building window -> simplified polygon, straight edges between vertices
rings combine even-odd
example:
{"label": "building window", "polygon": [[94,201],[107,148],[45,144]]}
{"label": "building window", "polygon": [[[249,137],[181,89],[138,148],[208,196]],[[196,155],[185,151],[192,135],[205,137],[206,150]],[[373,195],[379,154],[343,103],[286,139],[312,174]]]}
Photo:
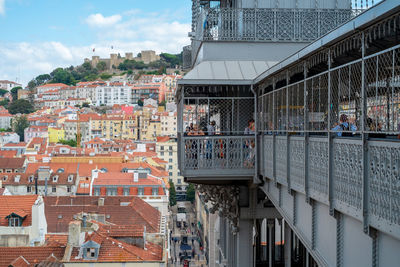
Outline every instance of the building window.
{"label": "building window", "polygon": [[123,195],[125,196],[129,196],[129,188],[124,188],[123,191]]}
{"label": "building window", "polygon": [[138,188],[138,194],[139,196],[144,195],[144,188]]}
{"label": "building window", "polygon": [[55,193],[56,193],[56,187],[54,185],[52,188],[52,192]]}
{"label": "building window", "polygon": [[174,154],[171,152],[169,152],[169,156],[172,156]]}
{"label": "building window", "polygon": [[171,162],[173,161],[171,157],[169,160],[169,163],[173,163]]}
{"label": "building window", "polygon": [[19,227],[20,225],[20,218],[18,217],[10,217],[9,220],[9,226],[12,227]]}
{"label": "building window", "polygon": [[94,194],[95,196],[99,196],[100,194],[100,188],[94,188]]}
{"label": "building window", "polygon": [[177,179],[178,182],[176,183],[181,184],[181,179]]}
{"label": "building window", "polygon": [[67,186],[67,192],[70,193],[71,191],[71,186]]}
{"label": "building window", "polygon": [[169,150],[172,150],[172,146],[169,146]]}
{"label": "building window", "polygon": [[169,172],[169,176],[173,176],[173,173],[171,172]]}
{"label": "building window", "polygon": [[152,188],[152,195],[158,195],[158,188]]}
{"label": "building window", "polygon": [[169,167],[169,170],[172,170],[173,166],[171,164]]}
{"label": "building window", "polygon": [[31,190],[31,186],[27,186],[27,193],[30,193],[32,189]]}
{"label": "building window", "polygon": [[159,153],[162,155],[160,156],[164,156],[164,152]]}

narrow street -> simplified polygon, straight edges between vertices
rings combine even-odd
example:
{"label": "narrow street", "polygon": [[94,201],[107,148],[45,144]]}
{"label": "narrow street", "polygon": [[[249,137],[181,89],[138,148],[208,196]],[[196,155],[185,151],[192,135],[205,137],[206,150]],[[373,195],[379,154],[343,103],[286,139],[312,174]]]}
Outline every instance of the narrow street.
{"label": "narrow street", "polygon": [[193,205],[190,202],[186,201],[177,203],[184,203],[186,211],[186,223],[183,223],[180,228],[177,225],[177,205],[171,208],[172,213],[172,217],[170,221],[170,230],[172,231],[171,238],[171,258],[169,262],[169,266],[185,266],[184,263],[186,259],[190,267],[203,267],[207,266],[204,255],[204,252],[201,250],[197,234],[197,223],[195,210]]}

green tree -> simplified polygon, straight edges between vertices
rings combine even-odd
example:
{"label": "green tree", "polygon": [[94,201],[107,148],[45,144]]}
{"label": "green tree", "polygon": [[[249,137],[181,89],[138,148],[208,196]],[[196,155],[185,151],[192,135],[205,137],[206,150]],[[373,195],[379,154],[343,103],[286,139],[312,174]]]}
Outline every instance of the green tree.
{"label": "green tree", "polygon": [[18,90],[22,90],[23,88],[19,86],[17,87],[12,88],[10,92],[12,96],[13,101],[17,100],[18,98]]}
{"label": "green tree", "polygon": [[36,82],[34,79],[28,82],[28,87],[31,91],[32,90],[37,86],[36,83]]}
{"label": "green tree", "polygon": [[2,106],[7,109],[8,109],[9,101],[10,103],[9,99],[4,99],[0,101],[0,106]]}
{"label": "green tree", "polygon": [[0,89],[0,96],[2,96],[7,93],[8,93],[8,91],[4,89]]}
{"label": "green tree", "polygon": [[51,76],[48,74],[42,74],[40,75],[35,78],[37,86],[38,85],[40,85],[45,83],[51,80]]}
{"label": "green tree", "polygon": [[82,104],[82,108],[83,107],[89,108],[89,106],[90,108],[89,103],[85,102]]}
{"label": "green tree", "polygon": [[92,69],[92,66],[90,62],[86,62],[82,64],[82,67],[86,70],[88,71]]}
{"label": "green tree", "polygon": [[190,183],[189,184],[186,190],[186,199],[187,201],[191,201],[193,203],[195,199],[195,189],[194,184]]}
{"label": "green tree", "polygon": [[113,75],[109,74],[104,72],[105,73],[101,73],[100,76],[100,78],[103,80],[107,80],[111,78]]}
{"label": "green tree", "polygon": [[16,132],[20,137],[21,141],[24,141],[24,130],[29,127],[29,123],[27,117],[24,115],[14,118],[12,127],[14,132]]}
{"label": "green tree", "polygon": [[34,112],[34,108],[31,103],[27,100],[23,99],[19,99],[19,100],[14,101],[9,105],[8,110],[11,114],[18,114],[16,113],[26,114]]}
{"label": "green tree", "polygon": [[58,68],[54,70],[53,71],[50,75],[53,77],[51,81],[51,83],[63,83],[69,85],[75,85],[76,83],[76,81],[73,75],[68,71],[61,68]]}
{"label": "green tree", "polygon": [[103,71],[106,70],[107,65],[106,64],[104,61],[101,61],[97,63],[96,67],[99,71]]}
{"label": "green tree", "polygon": [[57,143],[65,144],[63,145],[68,145],[72,147],[76,147],[77,145],[77,141],[72,139],[68,140],[63,140],[63,139],[61,140]]}
{"label": "green tree", "polygon": [[169,204],[171,207],[175,205],[176,205],[176,193],[175,186],[172,180],[169,180]]}
{"label": "green tree", "polygon": [[143,101],[139,99],[137,102],[137,103],[139,106],[143,106],[144,104],[144,102]]}

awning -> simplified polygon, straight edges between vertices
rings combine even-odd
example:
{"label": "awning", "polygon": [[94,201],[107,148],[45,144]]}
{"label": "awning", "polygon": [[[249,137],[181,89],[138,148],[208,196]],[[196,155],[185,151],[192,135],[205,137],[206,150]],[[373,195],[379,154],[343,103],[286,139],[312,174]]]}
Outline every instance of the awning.
{"label": "awning", "polygon": [[273,61],[203,61],[186,74],[182,79],[178,81],[178,85],[216,85],[220,84],[227,85],[251,85],[253,80],[272,66],[278,62]]}

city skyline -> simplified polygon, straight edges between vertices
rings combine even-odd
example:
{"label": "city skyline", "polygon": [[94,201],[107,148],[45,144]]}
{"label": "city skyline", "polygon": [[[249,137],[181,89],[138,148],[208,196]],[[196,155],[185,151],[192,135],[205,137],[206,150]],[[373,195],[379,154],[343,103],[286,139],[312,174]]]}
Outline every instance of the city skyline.
{"label": "city skyline", "polygon": [[131,52],[135,54],[143,50],[153,49],[158,53],[162,52],[179,53],[184,45],[190,43],[186,33],[190,31],[190,1],[175,1],[177,8],[169,2],[158,0],[152,0],[151,3],[139,1],[118,1],[118,5],[108,1],[64,1],[0,0],[0,32],[2,37],[0,41],[0,79],[16,80],[25,86],[29,80],[42,73],[48,73],[57,67],[66,67],[83,63],[83,59],[95,55],[106,57],[111,53],[120,53]]}

